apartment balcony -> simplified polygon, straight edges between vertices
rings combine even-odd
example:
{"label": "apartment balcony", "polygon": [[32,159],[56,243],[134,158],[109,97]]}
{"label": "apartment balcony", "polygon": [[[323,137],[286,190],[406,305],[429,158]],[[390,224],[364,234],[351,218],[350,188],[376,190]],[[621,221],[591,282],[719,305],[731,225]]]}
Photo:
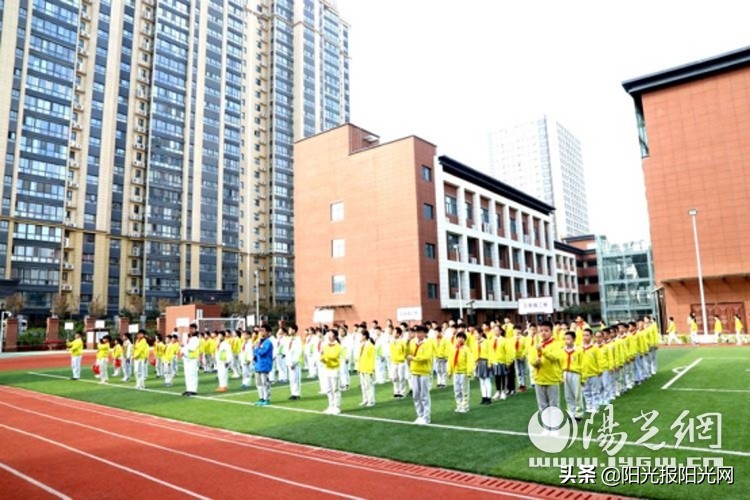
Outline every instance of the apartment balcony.
{"label": "apartment balcony", "polygon": [[142,274],[142,272],[141,268],[136,267],[129,269],[129,275],[134,276],[141,276]]}
{"label": "apartment balcony", "polygon": [[72,249],[73,247],[73,245],[70,239],[71,238],[65,238],[63,244],[65,249]]}
{"label": "apartment balcony", "polygon": [[62,292],[72,292],[73,290],[73,289],[72,285],[68,284],[62,284],[60,288]]}
{"label": "apartment balcony", "polygon": [[68,188],[73,189],[77,189],[79,188],[79,184],[77,181],[73,180],[69,180],[68,183]]}
{"label": "apartment balcony", "polygon": [[71,199],[65,201],[65,207],[68,208],[76,208],[76,201]]}
{"label": "apartment balcony", "polygon": [[73,263],[69,262],[64,262],[63,265],[63,269],[68,271],[76,269]]}
{"label": "apartment balcony", "polygon": [[140,185],[144,185],[144,178],[142,177],[133,177],[131,180],[132,184]]}
{"label": "apartment balcony", "polygon": [[130,213],[129,218],[131,221],[142,221],[143,219],[143,215],[141,214],[131,214]]}
{"label": "apartment balcony", "polygon": [[134,195],[130,197],[130,201],[134,203],[141,203],[143,202],[143,198],[140,196]]}

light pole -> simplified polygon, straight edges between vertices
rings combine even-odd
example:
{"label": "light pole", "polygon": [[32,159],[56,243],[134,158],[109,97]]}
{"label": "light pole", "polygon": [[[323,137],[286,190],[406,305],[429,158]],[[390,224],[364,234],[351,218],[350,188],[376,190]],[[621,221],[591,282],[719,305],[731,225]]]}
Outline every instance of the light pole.
{"label": "light pole", "polygon": [[254,326],[260,325],[259,306],[259,271],[255,269],[254,273],[255,281],[255,312],[256,310],[255,319],[256,325]]}
{"label": "light pole", "polygon": [[698,279],[700,295],[704,338],[707,338],[708,332],[707,315],[705,297],[703,282],[702,270],[699,246],[697,227],[697,220],[698,210],[694,208],[688,210],[688,214],[692,220],[696,257],[697,263]]}
{"label": "light pole", "polygon": [[[463,318],[462,290],[461,283],[461,271],[459,268],[457,271],[458,290],[459,310],[459,319]],[[459,246],[458,244],[454,244],[453,247],[455,251],[457,256],[457,260],[460,264],[461,260]]]}

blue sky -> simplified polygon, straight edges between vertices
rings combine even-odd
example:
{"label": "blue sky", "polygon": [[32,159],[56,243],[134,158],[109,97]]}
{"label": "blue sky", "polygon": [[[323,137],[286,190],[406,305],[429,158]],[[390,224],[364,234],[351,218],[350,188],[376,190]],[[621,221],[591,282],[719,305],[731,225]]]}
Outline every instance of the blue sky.
{"label": "blue sky", "polygon": [[[338,0],[340,11],[352,26],[351,39],[352,72],[351,85],[352,121],[387,140],[413,133],[439,145],[439,154],[445,154],[483,170],[488,164],[487,132],[519,117],[550,113],[582,140],[591,228],[594,232],[606,234],[613,241],[649,238],[648,219],[632,101],[622,88],[621,81],[750,45],[750,1],[656,1],[600,2],[588,1],[398,0]],[[663,196],[680,196],[676,191]]]}

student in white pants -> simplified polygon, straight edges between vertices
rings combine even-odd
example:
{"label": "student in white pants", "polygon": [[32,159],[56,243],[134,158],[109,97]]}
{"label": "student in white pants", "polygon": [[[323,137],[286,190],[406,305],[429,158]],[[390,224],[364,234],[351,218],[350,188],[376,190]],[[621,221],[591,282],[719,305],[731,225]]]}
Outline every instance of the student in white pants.
{"label": "student in white pants", "polygon": [[339,377],[340,386],[342,391],[348,390],[350,383],[350,374],[349,370],[350,364],[350,352],[352,347],[351,342],[351,336],[347,335],[346,328],[340,327],[338,331],[339,337],[339,342],[341,345],[341,363],[339,369],[340,376]]}
{"label": "student in white pants", "polygon": [[142,329],[136,334],[136,340],[133,347],[134,370],[136,378],[136,389],[144,389],[148,372],[149,350],[149,345],[145,338],[146,331]]}
{"label": "student in white pants", "polygon": [[253,376],[253,345],[250,332],[246,331],[242,333],[242,338],[243,344],[242,344],[240,356],[242,372],[242,389],[246,389],[251,388]]}
{"label": "student in white pants", "polygon": [[325,342],[321,354],[321,360],[323,367],[323,376],[326,380],[328,403],[328,407],[325,411],[326,414],[336,415],[340,413],[340,407],[341,395],[339,381],[339,377],[341,358],[341,348],[336,331],[331,330],[327,333]]}
{"label": "student in white pants", "polygon": [[375,402],[374,384],[373,381],[376,362],[376,349],[374,343],[371,342],[368,331],[364,330],[361,334],[362,340],[357,366],[357,370],[359,374],[362,394],[362,401],[359,406],[374,406]]}
{"label": "student in white pants", "polygon": [[233,364],[233,358],[232,347],[230,338],[225,338],[224,334],[220,332],[218,335],[219,344],[217,352],[217,364],[218,386],[215,392],[226,392],[228,389],[229,369]]}
{"label": "student in white pants", "polygon": [[393,383],[393,393],[395,398],[404,398],[406,390],[406,366],[407,344],[402,338],[403,332],[401,327],[396,327],[394,331],[394,337],[390,344],[391,379]]}
{"label": "student in white pants", "polygon": [[419,325],[414,328],[417,337],[409,344],[408,351],[407,360],[410,364],[410,370],[412,374],[412,381],[414,402],[417,418],[414,423],[418,425],[428,425],[431,421],[431,408],[430,389],[431,367],[435,352],[433,347],[433,343],[425,340],[428,330],[425,326]]}
{"label": "student in white pants", "polygon": [[67,343],[67,348],[71,355],[71,361],[72,379],[77,381],[80,377],[82,356],[83,350],[83,343],[80,333],[76,333],[73,340]]}
{"label": "student in white pants", "polygon": [[108,382],[108,364],[110,349],[110,339],[109,335],[106,335],[101,338],[97,347],[96,362],[99,368],[99,377],[100,383],[105,384]]}
{"label": "student in white pants", "polygon": [[303,351],[302,341],[298,334],[298,326],[293,324],[289,328],[289,336],[287,340],[287,346],[285,358],[286,367],[288,374],[290,389],[290,400],[296,400],[301,398],[301,381],[302,373]]}
{"label": "student in white pants", "polygon": [[186,391],[181,394],[184,396],[193,396],[197,395],[198,385],[198,374],[199,366],[200,348],[197,329],[197,325],[191,323],[188,342],[183,349],[183,363],[185,378]]}
{"label": "student in white pants", "polygon": [[133,365],[132,367],[133,357],[133,345],[129,334],[125,334],[123,337],[123,354],[122,367],[123,375],[122,382],[128,382],[132,373]]}

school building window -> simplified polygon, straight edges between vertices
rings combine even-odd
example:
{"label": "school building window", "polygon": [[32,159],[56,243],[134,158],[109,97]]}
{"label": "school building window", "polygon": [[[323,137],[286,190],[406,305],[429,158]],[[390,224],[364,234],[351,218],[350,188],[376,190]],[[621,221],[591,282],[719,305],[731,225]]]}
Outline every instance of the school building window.
{"label": "school building window", "polygon": [[423,215],[425,219],[429,219],[430,220],[434,219],[434,207],[431,205],[426,203],[424,204],[423,205]]}
{"label": "school building window", "polygon": [[422,165],[422,176],[423,180],[430,182],[432,181],[432,170],[429,166]]}
{"label": "school building window", "polygon": [[434,283],[428,283],[427,286],[427,294],[429,299],[437,299],[438,297],[438,284]]}
{"label": "school building window", "polygon": [[426,243],[425,245],[426,255],[428,259],[435,259],[435,244],[431,243]]}
{"label": "school building window", "polygon": [[333,239],[332,242],[332,258],[340,258],[345,256],[345,239]]}
{"label": "school building window", "polygon": [[332,292],[335,294],[342,294],[346,292],[346,277],[343,275],[334,275],[332,278]]}
{"label": "school building window", "polygon": [[457,200],[454,196],[446,195],[445,200],[446,210],[446,214],[450,216],[457,216]]}
{"label": "school building window", "polygon": [[341,221],[344,219],[344,204],[342,200],[337,202],[331,203],[330,208],[330,218],[332,222]]}

